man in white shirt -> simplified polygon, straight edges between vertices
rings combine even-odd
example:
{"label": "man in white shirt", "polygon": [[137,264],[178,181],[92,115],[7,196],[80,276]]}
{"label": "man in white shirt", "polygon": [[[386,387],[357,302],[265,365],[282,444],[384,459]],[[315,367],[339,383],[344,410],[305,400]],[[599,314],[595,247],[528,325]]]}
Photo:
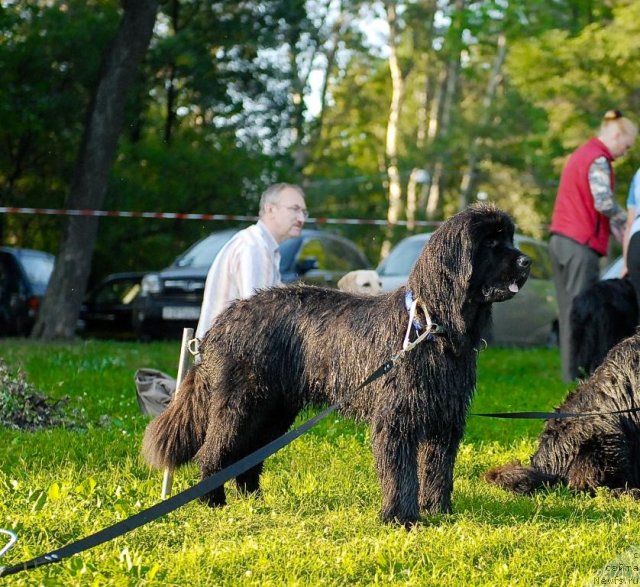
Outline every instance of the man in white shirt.
{"label": "man in white shirt", "polygon": [[302,189],[296,185],[285,183],[278,183],[267,188],[261,196],[258,222],[237,233],[220,251],[212,264],[207,276],[199,321],[196,332],[196,338],[201,340],[212,325],[216,317],[235,300],[249,297],[258,290],[281,284],[279,268],[280,261],[279,244],[289,238],[299,236],[308,215]]}

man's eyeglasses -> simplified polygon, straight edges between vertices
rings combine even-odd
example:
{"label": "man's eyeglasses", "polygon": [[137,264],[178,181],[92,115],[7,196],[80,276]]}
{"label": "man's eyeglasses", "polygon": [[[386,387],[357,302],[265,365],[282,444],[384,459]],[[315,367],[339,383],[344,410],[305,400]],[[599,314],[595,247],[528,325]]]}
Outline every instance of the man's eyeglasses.
{"label": "man's eyeglasses", "polygon": [[287,206],[286,209],[292,212],[296,215],[301,214],[306,220],[309,216],[309,213],[307,209],[296,205],[294,206]]}

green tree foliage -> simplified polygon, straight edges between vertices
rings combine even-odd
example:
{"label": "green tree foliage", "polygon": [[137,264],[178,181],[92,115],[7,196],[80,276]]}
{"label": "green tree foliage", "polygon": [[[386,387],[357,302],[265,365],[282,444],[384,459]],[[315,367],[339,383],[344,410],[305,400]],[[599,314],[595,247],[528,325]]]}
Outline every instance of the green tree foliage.
{"label": "green tree foliage", "polygon": [[[54,3],[19,1],[13,2],[0,9],[0,69],[3,81],[0,87],[0,199],[10,205],[53,207],[60,206],[64,200],[73,163],[81,135],[83,122],[81,115],[89,98],[91,88],[96,78],[101,56],[117,25],[117,1],[100,1],[70,0]],[[57,241],[55,230],[59,223],[50,219],[12,216],[0,219],[0,228],[5,224],[4,232],[18,242],[53,250]]]}
{"label": "green tree foliage", "polygon": [[[304,184],[313,216],[385,218],[389,202],[384,138],[392,93],[384,28],[384,3],[373,0],[267,0],[254,2],[163,0],[152,43],[128,104],[125,124],[105,201],[106,209],[233,213],[252,214],[263,186],[280,178]],[[440,188],[435,220],[456,211],[465,174],[472,179],[471,199],[483,194],[514,214],[521,230],[542,236],[550,215],[557,179],[568,152],[595,132],[604,110],[617,106],[635,120],[640,108],[638,69],[640,5],[629,0],[527,0],[522,2],[455,0],[397,0],[394,6],[398,19],[397,56],[407,76],[399,126],[398,165],[405,199],[414,170],[428,170],[430,182],[418,186],[417,219],[424,219],[433,187]],[[116,29],[121,9],[118,0],[13,1],[0,8],[0,198],[8,205],[62,207],[83,128],[85,112],[103,52]],[[93,269],[93,282],[113,270],[160,268],[193,241],[224,224],[189,221],[104,219],[101,223]],[[1,240],[55,251],[62,222],[59,217],[0,216]],[[372,260],[377,261],[379,227],[336,228],[361,242]],[[636,163],[637,148],[616,164],[620,192],[624,192]],[[506,61],[498,73],[494,71],[501,36],[506,39]],[[492,74],[498,77],[494,93],[487,99]],[[393,234],[396,239],[407,233],[401,225]]]}
{"label": "green tree foliage", "polygon": [[[530,104],[542,112],[547,124],[543,145],[548,150],[548,156],[556,170],[560,168],[567,153],[595,132],[605,111],[611,108],[618,108],[637,121],[640,110],[640,72],[636,66],[640,57],[640,4],[633,2],[617,2],[605,21],[592,22],[574,34],[571,30],[553,29],[528,42],[521,41],[514,46],[509,65],[510,76],[516,89],[529,100]],[[624,172],[618,175],[627,178],[637,165],[632,155],[615,166]]]}

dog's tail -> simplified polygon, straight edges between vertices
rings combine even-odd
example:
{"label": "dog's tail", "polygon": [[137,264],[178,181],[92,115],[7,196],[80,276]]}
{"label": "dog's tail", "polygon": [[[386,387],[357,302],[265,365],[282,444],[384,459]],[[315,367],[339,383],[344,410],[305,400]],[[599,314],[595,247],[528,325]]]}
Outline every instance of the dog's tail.
{"label": "dog's tail", "polygon": [[144,458],[149,465],[160,469],[168,467],[175,468],[185,464],[192,459],[203,444],[208,423],[208,407],[209,399],[207,390],[198,377],[198,365],[188,371],[176,393],[166,410],[149,424],[144,435],[141,452]]}
{"label": "dog's tail", "polygon": [[484,479],[490,483],[519,494],[527,495],[532,493],[536,490],[545,487],[551,487],[557,484],[560,480],[558,476],[549,474],[530,466],[525,466],[518,462],[513,462],[502,466],[489,469],[484,475]]}

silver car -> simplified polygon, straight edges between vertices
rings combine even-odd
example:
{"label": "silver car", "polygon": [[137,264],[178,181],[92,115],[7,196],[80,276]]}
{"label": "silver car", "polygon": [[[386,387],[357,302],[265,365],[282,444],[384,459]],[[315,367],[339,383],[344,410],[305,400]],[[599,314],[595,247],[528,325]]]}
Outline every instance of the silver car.
{"label": "silver car", "polygon": [[[486,332],[485,337],[490,344],[505,346],[556,346],[558,341],[558,309],[547,243],[521,235],[515,235],[515,244],[521,251],[532,259],[530,278],[514,298],[493,305],[493,324],[491,332]],[[377,269],[384,291],[390,291],[406,284],[410,272],[422,249],[432,234],[424,233],[408,237],[399,242]]]}

